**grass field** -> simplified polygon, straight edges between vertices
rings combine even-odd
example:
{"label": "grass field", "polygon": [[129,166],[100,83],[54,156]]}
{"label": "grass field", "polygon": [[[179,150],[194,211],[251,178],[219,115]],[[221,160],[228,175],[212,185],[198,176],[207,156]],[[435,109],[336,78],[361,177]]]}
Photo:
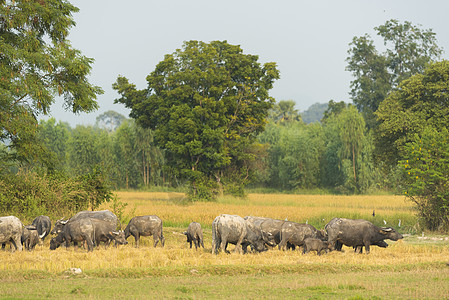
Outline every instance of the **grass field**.
{"label": "grass field", "polygon": [[[389,196],[348,196],[278,195],[251,194],[247,199],[223,198],[217,203],[185,203],[182,194],[166,193],[118,192],[120,201],[128,203],[124,214],[129,218],[134,215],[156,214],[164,220],[165,247],[152,248],[152,238],[141,238],[141,248],[135,249],[133,238],[129,238],[130,245],[106,249],[102,247],[89,254],[83,249],[61,248],[51,252],[48,248],[48,241],[31,252],[16,252],[0,251],[0,298],[94,298],[115,298],[204,299],[225,298],[274,299],[278,298],[349,299],[449,299],[449,240],[447,236],[424,233],[424,238],[416,223],[411,203],[405,202],[403,197]],[[391,245],[385,249],[373,247],[370,255],[355,254],[347,247],[345,252],[333,252],[321,256],[311,253],[303,255],[298,251],[281,251],[274,249],[258,254],[211,254],[211,222],[220,213],[263,216],[309,223],[320,228],[333,217],[345,217],[364,218],[383,224],[384,220],[406,235],[404,239],[397,242],[387,241]],[[202,223],[205,239],[205,248],[197,251],[188,247],[185,238],[181,233],[192,220]],[[79,267],[83,272],[79,275],[74,275],[67,270]],[[397,226],[400,218],[402,227]],[[371,215],[375,209],[376,217]]]}

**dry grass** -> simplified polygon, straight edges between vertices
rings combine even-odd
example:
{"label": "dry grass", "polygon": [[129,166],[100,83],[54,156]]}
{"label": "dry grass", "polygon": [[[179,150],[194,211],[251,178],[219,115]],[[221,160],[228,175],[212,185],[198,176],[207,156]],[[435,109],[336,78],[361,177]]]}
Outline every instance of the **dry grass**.
{"label": "dry grass", "polygon": [[[60,248],[54,251],[49,251],[49,239],[33,251],[14,252],[0,250],[0,293],[12,298],[18,297],[25,289],[36,297],[75,298],[81,294],[104,298],[116,297],[126,289],[134,293],[132,298],[145,298],[146,292],[161,298],[216,298],[243,296],[254,298],[277,289],[279,296],[297,298],[306,295],[313,297],[350,297],[355,291],[367,297],[378,296],[389,298],[439,298],[447,296],[447,291],[434,291],[447,285],[449,254],[448,240],[446,236],[430,239],[421,239],[414,235],[397,242],[389,242],[390,246],[386,249],[374,247],[369,255],[356,254],[347,247],[345,252],[333,252],[321,256],[311,253],[303,255],[298,251],[280,251],[275,248],[263,253],[243,255],[235,254],[211,255],[211,232],[210,225],[215,217],[222,213],[261,216],[304,222],[308,220],[321,226],[333,217],[357,217],[370,218],[373,208],[376,212],[377,221],[385,219],[389,222],[396,222],[398,218],[411,223],[415,220],[411,204],[399,196],[331,196],[251,194],[247,199],[224,198],[215,203],[186,203],[181,193],[168,193],[118,192],[120,201],[128,203],[125,213],[129,216],[155,214],[164,219],[165,248],[152,246],[152,238],[142,237],[140,249],[135,249],[133,238],[129,238],[129,245],[106,249],[101,247],[88,254],[84,249]],[[200,222],[203,227],[206,249],[189,249],[186,239],[181,233],[191,221]],[[78,285],[67,290],[65,271],[70,268],[82,268],[83,276],[70,279]],[[157,288],[148,282],[145,290],[138,290],[150,275],[151,282],[158,281]],[[202,289],[197,287],[197,275],[205,285]],[[422,276],[426,287],[417,287],[421,282],[417,275]],[[109,294],[101,294],[96,291],[110,288]],[[247,282],[255,286],[248,293]],[[116,286],[110,289],[112,280]],[[37,292],[37,285],[43,291]]]}
{"label": "dry grass", "polygon": [[334,217],[352,215],[370,218],[374,209],[377,215],[386,219],[402,215],[406,217],[413,215],[412,203],[406,201],[403,196],[346,196],[324,195],[294,195],[272,194],[250,194],[246,199],[230,198],[223,198],[216,202],[205,202],[187,203],[183,202],[184,195],[180,193],[156,193],[134,192],[116,192],[122,202],[128,203],[127,213],[131,213],[134,209],[137,215],[155,214],[171,224],[187,224],[193,221],[199,222],[204,226],[210,226],[214,218],[221,213],[235,214],[243,216],[249,215],[269,217],[279,219],[287,218],[293,221],[302,222],[323,216],[328,216],[328,220]]}
{"label": "dry grass", "polygon": [[280,272],[287,266],[292,267],[293,272],[296,267],[308,270],[307,266],[317,267],[330,270],[341,268],[348,270],[358,270],[379,268],[389,270],[421,268],[427,266],[443,264],[449,261],[449,247],[442,245],[419,245],[409,244],[407,240],[394,243],[389,247],[385,249],[373,247],[370,255],[361,255],[353,253],[352,249],[346,248],[345,252],[333,252],[320,256],[313,253],[302,255],[300,251],[281,251],[274,249],[259,254],[241,255],[232,253],[215,255],[211,255],[211,239],[209,230],[205,231],[206,249],[197,250],[189,249],[184,237],[175,232],[176,228],[165,228],[166,246],[153,248],[149,238],[142,238],[142,244],[140,248],[134,248],[133,244],[116,248],[112,247],[108,249],[98,248],[92,253],[87,253],[84,249],[62,248],[50,252],[47,245],[39,246],[32,252],[25,251],[13,253],[0,251],[0,271],[44,271],[55,274],[74,267],[89,271],[107,270],[112,274],[123,269],[133,269],[150,270],[167,267],[172,269],[188,267],[192,268],[207,269],[213,267],[233,267],[237,266],[247,271],[253,268],[270,269],[275,273]]}

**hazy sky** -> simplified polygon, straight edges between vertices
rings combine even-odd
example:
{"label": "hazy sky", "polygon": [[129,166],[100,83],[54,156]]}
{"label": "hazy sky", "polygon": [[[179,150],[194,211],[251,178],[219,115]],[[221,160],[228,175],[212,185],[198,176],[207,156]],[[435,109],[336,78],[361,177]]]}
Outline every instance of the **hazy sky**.
{"label": "hazy sky", "polygon": [[386,20],[395,19],[421,24],[423,28],[432,28],[437,35],[438,43],[444,50],[443,58],[448,58],[449,46],[449,20],[447,16],[449,1],[396,0],[300,1],[233,0],[223,1],[205,0],[201,1],[171,0],[160,1],[138,0],[73,0],[72,3],[81,10],[74,16],[77,25],[71,30],[70,39],[74,48],[81,50],[84,55],[95,59],[90,82],[103,88],[105,93],[98,98],[100,109],[94,113],[77,115],[63,111],[61,99],[52,108],[52,116],[59,120],[67,121],[73,126],[77,124],[94,124],[97,116],[108,110],[114,110],[128,116],[129,111],[122,104],[112,104],[118,96],[111,86],[119,74],[125,76],[140,89],[146,88],[146,77],[163,58],[165,54],[173,53],[176,49],[181,48],[184,41],[197,40],[208,42],[215,40],[226,40],[231,44],[240,45],[244,53],[259,55],[259,63],[276,62],[282,75],[270,93],[277,101],[293,99],[298,110],[303,111],[315,103],[326,103],[331,100],[351,102],[348,94],[351,74],[345,70],[347,53],[352,38],[367,33],[375,37],[374,27],[384,24]]}

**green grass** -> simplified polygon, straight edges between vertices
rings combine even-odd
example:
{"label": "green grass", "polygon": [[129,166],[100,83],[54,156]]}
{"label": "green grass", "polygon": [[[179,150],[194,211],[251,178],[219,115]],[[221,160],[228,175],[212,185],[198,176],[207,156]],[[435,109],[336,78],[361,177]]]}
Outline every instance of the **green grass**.
{"label": "green grass", "polygon": [[55,276],[51,278],[28,280],[3,280],[0,284],[0,290],[1,298],[47,299],[73,299],[78,298],[105,299],[115,299],[119,298],[136,299],[152,298],[161,299],[222,299],[233,298],[256,299],[290,299],[294,298],[329,299],[441,299],[449,297],[449,268],[446,267],[435,272],[431,270],[406,270],[401,272],[355,271],[345,272],[316,270],[316,272],[276,274],[267,274],[263,273],[255,274],[212,275],[208,274],[202,275],[192,271],[189,275],[177,276],[148,276],[136,278],[98,277],[84,275],[68,277],[64,275]]}

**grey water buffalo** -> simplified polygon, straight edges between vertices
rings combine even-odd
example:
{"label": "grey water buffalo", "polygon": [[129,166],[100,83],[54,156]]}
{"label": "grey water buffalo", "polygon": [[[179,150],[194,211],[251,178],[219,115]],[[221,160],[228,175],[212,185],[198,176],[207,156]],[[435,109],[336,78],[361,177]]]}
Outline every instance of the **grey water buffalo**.
{"label": "grey water buffalo", "polygon": [[329,242],[320,240],[321,239],[313,238],[306,238],[304,241],[303,250],[303,254],[304,254],[311,251],[316,251],[317,255],[321,255],[321,251],[325,251],[328,252],[328,251],[333,249],[333,247]]}
{"label": "grey water buffalo", "polygon": [[100,245],[100,241],[104,243],[106,248],[108,247],[111,241],[114,241],[116,246],[119,244],[123,245],[128,243],[125,238],[124,231],[120,230],[116,231],[115,227],[109,222],[104,220],[94,219],[90,219],[94,227],[94,240],[97,247]]}
{"label": "grey water buffalo", "polygon": [[194,244],[196,249],[201,246],[204,248],[203,238],[203,234],[202,229],[200,224],[196,222],[191,222],[188,227],[186,232],[182,233],[187,236],[187,242],[190,243],[190,248],[192,248],[192,241]]}
{"label": "grey water buffalo", "polygon": [[31,225],[35,226],[39,237],[43,242],[48,235],[50,234],[51,228],[51,221],[49,217],[47,216],[42,215],[37,217],[36,217],[33,221]]}
{"label": "grey water buffalo", "polygon": [[281,240],[279,244],[279,249],[284,250],[286,249],[287,243],[289,243],[295,246],[303,246],[306,238],[316,238],[322,240],[326,240],[326,236],[322,231],[318,230],[314,227],[312,225],[299,223],[289,221],[285,221],[282,226],[281,231]]}
{"label": "grey water buffalo", "polygon": [[379,227],[366,220],[359,219],[357,220],[341,218],[333,218],[325,227],[328,234],[328,241],[333,245],[334,249],[340,250],[337,243],[352,247],[356,247],[356,251],[360,247],[364,246],[367,254],[370,252],[370,245],[380,245],[381,248],[385,245],[382,241],[388,239],[396,241],[404,237],[392,227]]}
{"label": "grey water buffalo", "polygon": [[227,244],[230,243],[235,245],[234,253],[244,251],[248,245],[252,245],[256,251],[260,252],[267,250],[261,231],[253,224],[239,216],[233,215],[223,214],[216,217],[212,224],[212,253],[217,254],[220,249],[226,251]]}
{"label": "grey water buffalo", "polygon": [[86,218],[103,220],[107,222],[116,230],[117,226],[119,222],[117,216],[108,210],[103,210],[101,211],[83,211],[79,212],[69,219],[67,220],[63,220],[64,218],[57,221],[56,222],[54,227],[52,231],[51,229],[51,234],[59,234],[62,230],[64,226],[68,223],[72,221],[81,219]]}
{"label": "grey water buffalo", "polygon": [[163,235],[163,222],[158,216],[154,215],[147,215],[145,216],[137,216],[131,219],[124,231],[125,235],[125,239],[132,235],[135,239],[136,247],[139,247],[140,240],[140,236],[149,236],[153,235],[154,245],[155,248],[160,240],[162,247],[163,247],[165,243],[165,239]]}
{"label": "grey water buffalo", "polygon": [[24,248],[29,251],[33,250],[37,244],[38,244],[40,239],[39,236],[37,229],[34,225],[29,225],[24,227],[23,230],[21,237],[21,243]]}
{"label": "grey water buffalo", "polygon": [[64,225],[62,229],[57,236],[51,239],[50,244],[50,250],[55,250],[64,242],[66,243],[66,247],[69,247],[71,242],[73,242],[76,248],[78,242],[86,241],[88,250],[88,252],[93,250],[95,238],[95,234],[94,223],[93,219],[87,218],[81,218],[83,219],[73,220]]}
{"label": "grey water buffalo", "polygon": [[17,217],[13,216],[7,216],[3,217],[0,217],[0,243],[2,243],[2,249],[5,243],[11,243],[14,247],[13,251],[17,250],[22,251],[21,237],[23,232],[23,225],[21,221]]}

